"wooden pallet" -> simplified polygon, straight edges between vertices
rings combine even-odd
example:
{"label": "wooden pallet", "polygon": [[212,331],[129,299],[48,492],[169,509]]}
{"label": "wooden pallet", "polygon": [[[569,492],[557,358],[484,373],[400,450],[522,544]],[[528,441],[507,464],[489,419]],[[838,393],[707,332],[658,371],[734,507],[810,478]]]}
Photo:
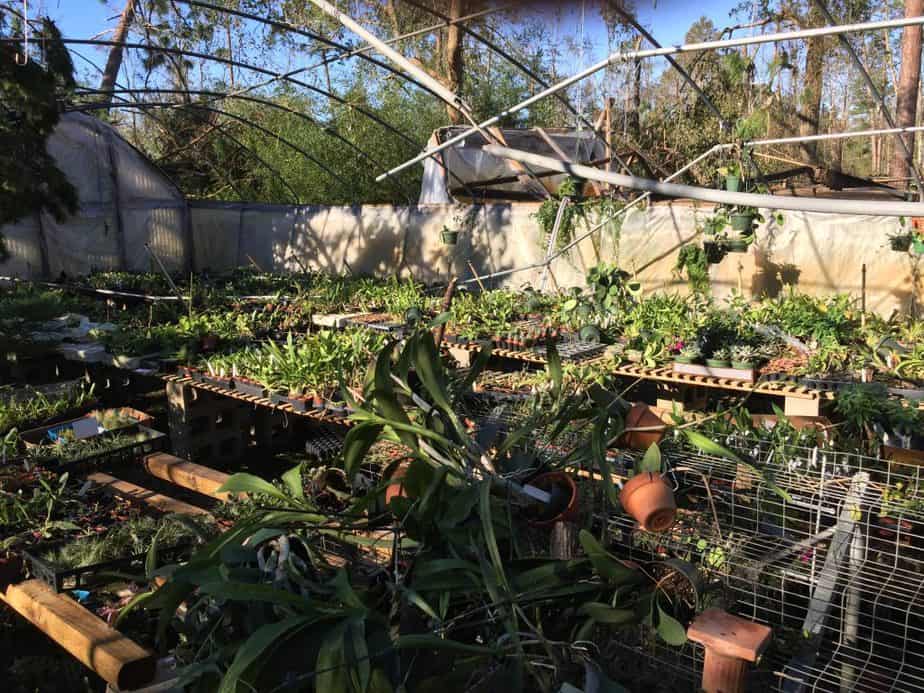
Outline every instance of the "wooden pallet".
{"label": "wooden pallet", "polygon": [[209,515],[207,510],[153,491],[138,485],[111,476],[101,472],[95,472],[87,476],[88,480],[105,488],[104,489],[129,501],[136,502],[162,513],[175,513],[191,515]]}

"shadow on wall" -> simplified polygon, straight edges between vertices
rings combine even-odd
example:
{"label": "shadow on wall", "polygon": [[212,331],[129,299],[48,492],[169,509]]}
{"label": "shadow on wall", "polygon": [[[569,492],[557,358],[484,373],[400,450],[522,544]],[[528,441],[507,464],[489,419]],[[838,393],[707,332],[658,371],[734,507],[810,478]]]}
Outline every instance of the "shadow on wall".
{"label": "shadow on wall", "polygon": [[798,284],[801,271],[796,265],[789,263],[773,263],[771,251],[756,247],[755,252],[755,269],[751,282],[751,294],[756,297],[763,296],[775,298],[783,291],[784,287],[793,287]]}

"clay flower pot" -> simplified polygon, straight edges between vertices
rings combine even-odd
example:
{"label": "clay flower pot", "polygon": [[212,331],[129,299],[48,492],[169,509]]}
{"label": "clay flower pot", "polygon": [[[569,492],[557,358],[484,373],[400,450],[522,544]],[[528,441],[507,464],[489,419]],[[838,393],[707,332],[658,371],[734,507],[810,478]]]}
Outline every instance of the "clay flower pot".
{"label": "clay flower pot", "polygon": [[644,403],[635,403],[626,417],[625,424],[626,429],[661,426],[662,430],[640,431],[627,431],[621,435],[618,442],[619,446],[639,450],[647,450],[651,444],[659,442],[663,438],[665,425],[655,409]]}
{"label": "clay flower pot", "polygon": [[410,461],[405,461],[398,465],[392,472],[389,478],[389,483],[386,489],[385,498],[386,506],[390,503],[393,498],[402,497],[408,497],[408,493],[403,484],[403,480],[410,466]]}
{"label": "clay flower pot", "polygon": [[642,529],[651,532],[664,532],[674,524],[676,513],[676,504],[673,491],[660,474],[645,472],[634,476],[623,486],[619,498],[624,510],[636,520]]}
{"label": "clay flower pot", "polygon": [[544,512],[529,521],[535,527],[546,527],[551,526],[558,522],[575,522],[579,516],[577,486],[572,476],[562,471],[552,471],[535,476],[528,484],[553,495],[551,504],[543,508]]}

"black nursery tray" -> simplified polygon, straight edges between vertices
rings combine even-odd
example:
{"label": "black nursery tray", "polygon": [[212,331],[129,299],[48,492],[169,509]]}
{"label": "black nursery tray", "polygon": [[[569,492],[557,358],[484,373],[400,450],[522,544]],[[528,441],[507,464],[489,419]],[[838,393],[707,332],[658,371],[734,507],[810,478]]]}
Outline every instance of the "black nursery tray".
{"label": "black nursery tray", "polygon": [[82,457],[63,459],[59,457],[52,456],[42,461],[42,465],[60,472],[78,469],[94,468],[106,464],[127,464],[135,462],[145,455],[166,450],[169,437],[165,434],[143,426],[138,426],[138,435],[143,436],[129,442],[124,445],[95,452]]}
{"label": "black nursery tray", "polygon": [[[147,556],[147,552],[134,555],[74,568],[63,567],[43,557],[43,554],[66,544],[66,540],[40,543],[21,551],[22,558],[32,576],[41,580],[58,592],[76,589],[85,589],[99,583],[104,574],[131,573],[144,574],[144,564]],[[169,563],[179,562],[189,557],[194,541],[185,541],[169,547],[157,547],[158,561]],[[92,535],[85,540],[94,539]]]}
{"label": "black nursery tray", "polygon": [[[556,346],[559,355],[562,360],[571,361],[580,361],[595,357],[600,354],[606,349],[606,345],[598,342],[587,342],[578,340],[572,341],[561,340]],[[540,354],[545,355],[547,349],[544,347],[534,347],[533,351]]]}

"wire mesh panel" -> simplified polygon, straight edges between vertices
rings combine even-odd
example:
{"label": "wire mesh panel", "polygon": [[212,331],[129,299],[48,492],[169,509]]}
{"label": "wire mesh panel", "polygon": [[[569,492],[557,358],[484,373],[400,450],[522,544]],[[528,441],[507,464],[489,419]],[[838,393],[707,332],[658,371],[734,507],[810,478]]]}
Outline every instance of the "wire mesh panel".
{"label": "wire mesh panel", "polygon": [[[630,557],[651,559],[672,554],[700,564],[708,575],[714,590],[708,597],[746,618],[765,623],[774,628],[774,644],[759,666],[784,691],[924,691],[924,522],[920,468],[859,455],[814,449],[773,447],[765,443],[750,447],[730,440],[742,460],[753,460],[757,465],[686,451],[669,454],[669,474],[683,503],[674,528],[659,536],[638,530],[628,517],[612,517],[610,527]],[[634,455],[623,455],[622,463],[632,466]]]}

